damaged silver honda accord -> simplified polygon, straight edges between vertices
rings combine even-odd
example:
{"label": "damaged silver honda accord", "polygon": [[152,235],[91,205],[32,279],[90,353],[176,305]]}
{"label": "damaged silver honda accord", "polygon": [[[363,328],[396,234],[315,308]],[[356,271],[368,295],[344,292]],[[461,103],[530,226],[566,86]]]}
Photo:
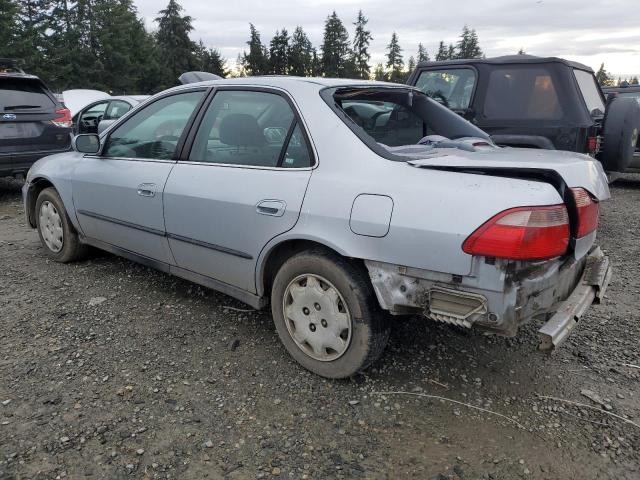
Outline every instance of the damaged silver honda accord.
{"label": "damaged silver honda accord", "polygon": [[100,135],[80,135],[73,140],[75,151],[40,159],[30,171],[22,193],[30,225],[38,230],[47,255],[65,263],[79,258],[89,244],[231,295],[258,309],[270,305],[277,331],[288,352],[304,367],[324,377],[343,378],[362,370],[378,358],[387,342],[392,315],[421,315],[428,319],[513,337],[521,324],[537,317],[547,321],[540,331],[542,348],[553,348],[563,340],[593,301],[601,298],[610,278],[609,261],[595,244],[600,202],[610,197],[606,177],[598,161],[575,153],[496,147],[485,133],[412,87],[375,82],[287,77],[254,77],[189,84],[160,93],[117,121]]}

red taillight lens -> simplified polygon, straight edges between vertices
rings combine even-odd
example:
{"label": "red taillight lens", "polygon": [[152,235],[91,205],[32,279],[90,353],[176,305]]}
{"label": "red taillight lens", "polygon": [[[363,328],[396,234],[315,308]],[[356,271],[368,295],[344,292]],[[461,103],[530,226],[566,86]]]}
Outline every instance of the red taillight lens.
{"label": "red taillight lens", "polygon": [[580,238],[585,236],[597,229],[599,216],[599,205],[597,201],[595,201],[587,191],[581,188],[571,188],[575,200],[578,214],[578,228],[576,236]]}
{"label": "red taillight lens", "polygon": [[507,210],[496,215],[481,226],[467,238],[463,244],[463,251],[471,255],[486,256],[516,260],[538,260],[552,258],[564,254],[568,248],[570,234],[568,214],[565,205],[556,205],[540,207],[520,207]]}
{"label": "red taillight lens", "polygon": [[55,112],[57,116],[55,119],[51,120],[51,123],[59,127],[64,127],[68,128],[72,126],[72,119],[71,114],[69,109],[65,108],[61,108],[56,110]]}
{"label": "red taillight lens", "polygon": [[599,147],[598,137],[588,137],[587,142],[587,148],[588,152],[593,154],[598,153]]}

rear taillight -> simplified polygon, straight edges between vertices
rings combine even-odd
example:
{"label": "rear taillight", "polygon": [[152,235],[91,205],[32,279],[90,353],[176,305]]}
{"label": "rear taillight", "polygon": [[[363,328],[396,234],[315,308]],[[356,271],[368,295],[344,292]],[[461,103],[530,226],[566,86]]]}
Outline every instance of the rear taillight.
{"label": "rear taillight", "polygon": [[72,119],[71,114],[69,109],[65,108],[61,108],[56,110],[55,112],[57,116],[50,122],[59,127],[63,127],[70,128],[72,125]]}
{"label": "rear taillight", "polygon": [[598,153],[599,148],[599,144],[598,137],[592,136],[594,137],[588,137],[587,142],[587,147],[588,153],[589,153],[593,154]]}
{"label": "rear taillight", "polygon": [[486,222],[468,237],[463,244],[463,251],[471,255],[495,257],[516,260],[540,260],[556,257],[564,254],[568,248],[570,234],[569,219],[565,205],[511,208],[496,215]]}
{"label": "rear taillight", "polygon": [[597,201],[595,201],[587,191],[581,188],[571,188],[575,200],[578,216],[578,226],[576,236],[578,238],[584,237],[597,229],[599,216],[599,205]]}

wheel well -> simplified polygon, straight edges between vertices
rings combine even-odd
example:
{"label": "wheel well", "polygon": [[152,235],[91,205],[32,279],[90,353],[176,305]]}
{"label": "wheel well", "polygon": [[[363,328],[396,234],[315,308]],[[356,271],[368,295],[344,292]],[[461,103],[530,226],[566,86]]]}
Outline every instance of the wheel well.
{"label": "wheel well", "polygon": [[288,240],[279,244],[273,248],[265,262],[262,275],[263,296],[270,296],[274,278],[282,265],[291,257],[303,251],[314,250],[322,250],[347,259],[355,265],[367,272],[366,267],[363,260],[343,256],[335,250],[321,243],[309,240],[297,239],[299,240]]}
{"label": "wheel well", "polygon": [[35,217],[35,209],[36,201],[41,191],[49,187],[53,187],[52,183],[45,179],[41,178],[39,179],[37,178],[32,181],[27,194],[26,204],[26,208],[27,218],[29,225],[34,228],[36,227]]}

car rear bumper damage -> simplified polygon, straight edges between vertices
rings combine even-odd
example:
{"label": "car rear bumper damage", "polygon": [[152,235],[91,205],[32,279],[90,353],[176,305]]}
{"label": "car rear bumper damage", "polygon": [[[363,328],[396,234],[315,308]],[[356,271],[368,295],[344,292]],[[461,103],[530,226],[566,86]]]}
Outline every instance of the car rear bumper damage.
{"label": "car rear bumper damage", "polygon": [[571,258],[534,263],[512,262],[475,257],[471,274],[467,276],[459,276],[372,261],[365,261],[375,291],[381,307],[394,315],[407,314],[420,314],[433,320],[465,327],[471,327],[506,336],[515,336],[519,326],[534,318],[548,319],[540,331],[541,349],[553,348],[562,342],[594,300],[600,301],[611,276],[611,270],[608,259],[598,247],[593,247],[588,254],[579,260]]}

